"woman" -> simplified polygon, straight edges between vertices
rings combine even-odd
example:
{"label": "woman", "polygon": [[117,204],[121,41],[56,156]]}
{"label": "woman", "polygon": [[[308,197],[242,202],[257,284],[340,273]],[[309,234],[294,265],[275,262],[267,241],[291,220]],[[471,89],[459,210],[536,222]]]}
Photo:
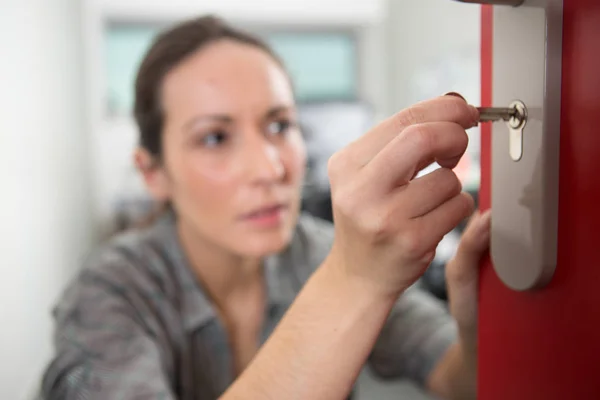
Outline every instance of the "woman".
{"label": "woman", "polygon": [[[458,97],[445,96],[415,105],[386,120],[330,159],[330,169],[335,227],[298,212],[306,152],[298,129],[291,82],[279,60],[262,42],[209,16],[178,25],[158,38],[142,62],[136,82],[135,116],[141,133],[141,145],[134,158],[151,194],[171,210],[152,227],[122,235],[98,249],[65,293],[56,310],[56,354],[43,377],[43,396],[47,399],[342,399],[349,395],[361,367],[368,362],[381,377],[409,377],[443,398],[474,398],[476,350],[476,302],[477,262],[488,243],[489,215],[473,217],[455,259],[448,265],[452,318],[431,297],[411,287],[428,265],[441,238],[472,212],[473,204],[451,170],[466,149],[466,129],[477,124],[478,111]],[[416,180],[415,174],[435,159],[443,168]]]}

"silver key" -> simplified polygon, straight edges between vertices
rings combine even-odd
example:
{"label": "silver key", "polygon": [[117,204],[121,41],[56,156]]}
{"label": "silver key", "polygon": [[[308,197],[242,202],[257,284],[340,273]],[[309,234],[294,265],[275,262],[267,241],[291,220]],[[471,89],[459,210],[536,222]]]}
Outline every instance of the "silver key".
{"label": "silver key", "polygon": [[523,133],[527,120],[527,109],[524,103],[518,100],[511,103],[508,108],[488,107],[484,107],[478,108],[480,114],[479,121],[484,122],[505,121],[509,129],[509,151],[511,159],[518,161],[522,158],[523,150]]}
{"label": "silver key", "polygon": [[512,116],[516,114],[517,110],[514,108],[485,107],[484,107],[477,108],[480,113],[479,122],[493,122],[503,120],[508,122]]}

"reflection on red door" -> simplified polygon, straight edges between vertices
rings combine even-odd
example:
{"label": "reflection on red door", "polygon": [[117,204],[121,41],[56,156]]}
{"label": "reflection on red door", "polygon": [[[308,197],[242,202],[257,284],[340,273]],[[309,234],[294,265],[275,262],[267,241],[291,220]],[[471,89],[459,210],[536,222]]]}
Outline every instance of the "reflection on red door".
{"label": "reflection on red door", "polygon": [[[564,0],[563,55],[561,114],[559,222],[558,264],[554,278],[548,286],[536,292],[514,292],[505,287],[496,276],[489,259],[484,262],[481,279],[480,302],[478,400],[543,400],[600,399],[600,0]],[[482,6],[482,105],[490,105],[492,89],[493,6]],[[482,130],[482,168],[481,205],[483,209],[490,207],[490,127],[484,126]]]}

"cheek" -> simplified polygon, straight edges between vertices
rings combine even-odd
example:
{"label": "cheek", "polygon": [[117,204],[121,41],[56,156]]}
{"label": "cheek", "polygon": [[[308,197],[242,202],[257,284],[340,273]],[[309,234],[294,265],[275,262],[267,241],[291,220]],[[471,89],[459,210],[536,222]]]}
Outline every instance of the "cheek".
{"label": "cheek", "polygon": [[195,161],[190,169],[190,180],[189,184],[194,185],[195,182],[201,183],[203,194],[207,194],[207,191],[213,191],[210,196],[218,196],[221,194],[228,196],[238,188],[241,183],[241,173],[244,169],[239,165],[239,159],[227,157],[212,159],[208,157],[205,159]]}
{"label": "cheek", "polygon": [[196,204],[201,203],[207,208],[213,207],[206,203],[215,202],[214,206],[225,203],[221,200],[230,198],[239,186],[240,182],[239,166],[237,166],[235,158],[227,157],[216,157],[206,154],[194,154],[194,152],[190,152],[180,156],[177,162],[177,171],[174,171],[174,188],[176,193],[182,194],[186,193],[186,196],[191,197]]}
{"label": "cheek", "polygon": [[289,141],[283,156],[286,167],[290,175],[293,180],[300,180],[303,178],[306,166],[306,148],[302,137],[298,134]]}

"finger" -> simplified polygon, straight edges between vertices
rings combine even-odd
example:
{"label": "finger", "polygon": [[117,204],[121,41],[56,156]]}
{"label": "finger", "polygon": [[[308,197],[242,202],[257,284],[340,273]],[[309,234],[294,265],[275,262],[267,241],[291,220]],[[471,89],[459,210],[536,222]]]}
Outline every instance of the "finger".
{"label": "finger", "polygon": [[467,284],[476,280],[478,276],[479,263],[482,256],[489,247],[490,229],[490,211],[483,213],[476,212],[471,219],[462,235],[456,254],[447,265],[447,280],[453,284]]}
{"label": "finger", "polygon": [[398,196],[402,196],[401,205],[406,217],[413,218],[422,216],[430,212],[454,197],[460,194],[462,187],[461,182],[451,169],[441,168],[411,181],[406,189],[398,192]]}
{"label": "finger", "polygon": [[489,249],[489,244],[491,221],[491,210],[488,210],[482,213],[476,213],[469,222],[462,236],[457,252],[456,259],[470,264],[473,263],[478,263],[484,252]]}
{"label": "finger", "polygon": [[450,301],[450,311],[463,330],[476,329],[479,269],[481,258],[489,246],[490,232],[490,212],[488,211],[482,214],[477,213],[473,216],[463,234],[456,254],[446,266],[446,279]]}
{"label": "finger", "polygon": [[417,124],[432,122],[453,122],[468,130],[478,124],[479,113],[477,108],[468,104],[462,99],[455,96],[441,96],[436,98],[421,102],[403,110],[383,121],[348,146],[348,150],[353,154],[353,158],[359,161],[361,167],[365,165],[391,141],[408,127]]}
{"label": "finger", "polygon": [[474,206],[473,198],[468,194],[463,192],[447,201],[430,212],[413,220],[419,224],[417,229],[420,233],[420,238],[422,242],[422,248],[432,248],[436,247],[443,237],[460,223],[465,218],[472,213]]}
{"label": "finger", "polygon": [[393,140],[363,168],[367,180],[375,182],[382,191],[387,191],[391,188],[403,185],[409,182],[418,171],[419,167],[428,165],[433,160],[437,161],[443,167],[454,168],[466,150],[468,143],[468,137],[465,131],[460,125],[450,122],[434,122],[415,125],[408,128]]}

